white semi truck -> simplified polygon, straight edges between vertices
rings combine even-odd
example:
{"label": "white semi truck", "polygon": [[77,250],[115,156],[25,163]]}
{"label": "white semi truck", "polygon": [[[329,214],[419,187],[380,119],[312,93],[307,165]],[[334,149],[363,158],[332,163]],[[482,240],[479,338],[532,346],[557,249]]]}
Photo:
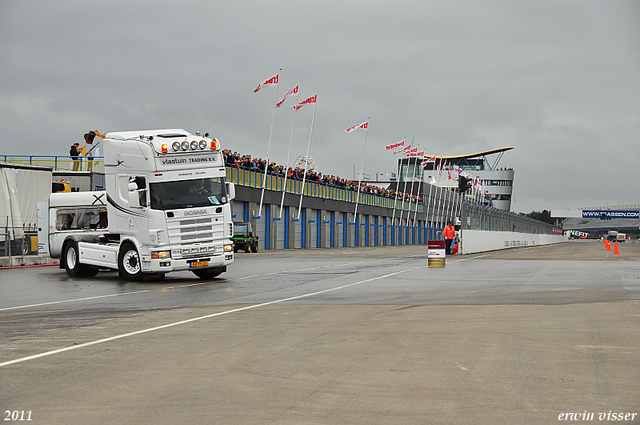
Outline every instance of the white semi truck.
{"label": "white semi truck", "polygon": [[51,193],[48,203],[38,203],[38,229],[39,253],[60,259],[60,268],[64,268],[69,276],[93,276],[102,268],[118,270],[121,277],[130,280],[140,280],[145,274],[162,275],[170,271],[190,270],[198,277],[206,279],[218,276],[234,261],[232,212],[230,202],[235,196],[234,184],[225,181],[226,172],[219,142],[207,134],[192,134],[180,129],[135,131],[100,134],[105,168],[106,191]]}

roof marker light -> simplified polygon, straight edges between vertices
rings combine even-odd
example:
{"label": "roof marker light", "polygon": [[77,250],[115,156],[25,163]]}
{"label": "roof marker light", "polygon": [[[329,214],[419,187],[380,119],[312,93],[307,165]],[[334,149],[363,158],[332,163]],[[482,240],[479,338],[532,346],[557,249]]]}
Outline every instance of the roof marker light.
{"label": "roof marker light", "polygon": [[161,149],[162,153],[166,153],[168,152],[168,148],[167,144],[162,144]]}
{"label": "roof marker light", "polygon": [[211,149],[216,150],[220,149],[219,148],[219,142],[215,139],[214,138],[211,142]]}

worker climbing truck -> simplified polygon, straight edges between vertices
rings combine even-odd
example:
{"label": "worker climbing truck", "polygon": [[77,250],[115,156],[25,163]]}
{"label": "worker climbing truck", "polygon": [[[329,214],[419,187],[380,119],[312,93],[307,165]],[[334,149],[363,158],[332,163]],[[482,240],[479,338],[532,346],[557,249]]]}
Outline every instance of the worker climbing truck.
{"label": "worker climbing truck", "polygon": [[60,259],[60,268],[64,268],[69,276],[93,276],[101,269],[117,269],[121,277],[130,280],[138,280],[147,275],[163,275],[167,272],[189,270],[199,277],[207,279],[220,275],[234,260],[233,244],[230,239],[233,235],[233,224],[230,203],[235,194],[234,185],[225,181],[226,173],[219,142],[207,134],[192,134],[180,129],[120,132],[102,134],[94,132],[101,139],[105,170],[106,190],[102,191],[51,194],[48,202],[38,204],[39,253]]}

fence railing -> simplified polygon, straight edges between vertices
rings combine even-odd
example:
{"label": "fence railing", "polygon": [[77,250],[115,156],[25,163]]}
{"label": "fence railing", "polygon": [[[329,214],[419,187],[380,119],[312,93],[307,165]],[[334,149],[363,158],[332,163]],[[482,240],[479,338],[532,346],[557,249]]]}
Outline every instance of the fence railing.
{"label": "fence railing", "polygon": [[87,157],[80,157],[76,160],[68,156],[53,156],[31,155],[0,155],[0,162],[8,163],[18,165],[30,165],[50,167],[54,171],[78,171],[104,173],[104,161],[103,157],[95,157],[91,160]]}
{"label": "fence railing", "polygon": [[[404,201],[369,193],[360,192],[358,196],[358,191],[350,188],[344,188],[310,181],[306,181],[304,187],[304,196],[355,203],[357,199],[360,204],[386,208],[394,208],[414,212],[424,212],[424,205],[414,202]],[[282,192],[285,184],[285,177],[268,173],[265,183],[264,179],[264,172],[253,170],[226,166],[227,180],[239,185],[258,189],[262,189],[264,183],[267,190]],[[298,179],[286,178],[286,193],[301,195],[302,191],[302,180]]]}
{"label": "fence railing", "polygon": [[35,229],[19,228],[23,230],[22,236],[16,238],[13,229],[5,226],[5,227],[0,228],[0,257],[24,256],[37,253],[37,238]]}

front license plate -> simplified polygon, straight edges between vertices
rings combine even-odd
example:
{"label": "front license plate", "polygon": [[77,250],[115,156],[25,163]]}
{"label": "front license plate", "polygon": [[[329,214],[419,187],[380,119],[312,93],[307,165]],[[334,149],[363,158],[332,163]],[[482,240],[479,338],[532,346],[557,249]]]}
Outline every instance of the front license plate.
{"label": "front license plate", "polygon": [[190,265],[191,268],[198,267],[208,266],[208,261],[193,261],[195,262],[191,262]]}

